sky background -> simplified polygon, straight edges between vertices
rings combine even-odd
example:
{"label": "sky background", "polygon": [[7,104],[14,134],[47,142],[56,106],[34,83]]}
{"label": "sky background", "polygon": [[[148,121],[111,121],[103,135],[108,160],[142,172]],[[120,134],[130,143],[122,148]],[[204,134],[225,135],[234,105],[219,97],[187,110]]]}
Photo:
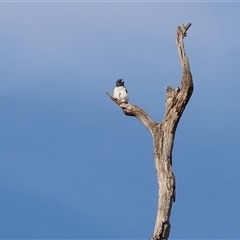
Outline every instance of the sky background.
{"label": "sky background", "polygon": [[185,48],[189,59],[195,87],[193,94],[177,128],[173,152],[173,166],[177,183],[177,196],[172,208],[170,239],[240,239],[240,158],[240,113],[239,109],[240,97],[240,2],[128,2],[47,2],[11,2],[0,2],[0,238],[45,239],[61,238],[70,239],[148,239],[153,236],[157,207],[158,188],[154,163],[152,138],[150,133],[137,119],[125,116],[119,108],[110,100],[105,91],[111,92],[118,78],[124,78],[130,97],[130,103],[139,105],[156,121],[161,122],[165,109],[165,91],[167,86],[179,87],[181,78],[181,71],[175,39],[176,27],[182,24],[193,23],[185,40]]}

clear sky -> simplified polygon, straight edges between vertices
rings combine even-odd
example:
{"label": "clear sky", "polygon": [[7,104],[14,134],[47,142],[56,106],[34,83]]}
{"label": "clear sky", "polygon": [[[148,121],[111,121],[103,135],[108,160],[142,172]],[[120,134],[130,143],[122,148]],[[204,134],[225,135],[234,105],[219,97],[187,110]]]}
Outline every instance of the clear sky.
{"label": "clear sky", "polygon": [[90,2],[56,2],[51,3],[37,2],[0,2],[0,9],[0,238],[45,239],[61,238],[70,239],[147,239],[152,237],[156,217],[158,188],[154,163],[152,139],[150,133],[137,119],[124,116],[121,110],[110,100],[105,91],[111,92],[118,78],[124,78],[130,97],[130,103],[139,105],[157,121],[161,121],[165,110],[165,90],[167,86],[179,87],[181,78],[181,71],[175,39],[177,25],[192,23],[185,41],[185,48],[190,62],[195,88],[191,99],[180,121],[176,134],[173,153],[173,167],[177,182],[177,197],[172,209],[170,239],[240,239],[240,124],[240,93],[240,3],[222,2]]}

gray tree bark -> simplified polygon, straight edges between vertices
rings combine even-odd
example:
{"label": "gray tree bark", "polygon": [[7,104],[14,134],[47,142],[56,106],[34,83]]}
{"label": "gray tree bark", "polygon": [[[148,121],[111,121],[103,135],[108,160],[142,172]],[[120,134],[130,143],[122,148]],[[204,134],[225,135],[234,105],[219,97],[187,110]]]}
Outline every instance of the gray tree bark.
{"label": "gray tree bark", "polygon": [[189,22],[186,26],[182,25],[177,28],[176,40],[182,71],[181,87],[174,89],[170,87],[167,87],[166,92],[166,106],[165,115],[162,122],[158,123],[153,120],[143,109],[135,105],[122,103],[108,93],[107,94],[123,111],[125,115],[135,117],[143,123],[151,133],[154,141],[154,151],[155,163],[157,174],[157,178],[159,186],[158,203],[158,207],[154,233],[151,240],[167,240],[170,232],[170,217],[172,205],[176,198],[176,182],[172,167],[172,152],[175,134],[178,123],[185,108],[193,92],[193,82],[188,59],[185,52],[183,40],[187,35],[187,31],[191,25]]}

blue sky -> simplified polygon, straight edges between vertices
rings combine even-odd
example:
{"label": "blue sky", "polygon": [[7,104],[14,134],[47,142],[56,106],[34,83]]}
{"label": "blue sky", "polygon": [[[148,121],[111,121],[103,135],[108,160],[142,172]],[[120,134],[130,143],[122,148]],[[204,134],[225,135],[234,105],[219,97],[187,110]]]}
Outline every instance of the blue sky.
{"label": "blue sky", "polygon": [[128,89],[131,103],[139,105],[157,121],[161,121],[165,110],[165,90],[167,86],[179,87],[181,78],[181,72],[175,39],[176,27],[181,24],[193,23],[185,40],[185,47],[190,62],[195,88],[191,99],[180,121],[176,134],[173,153],[173,167],[177,182],[177,198],[172,210],[170,239],[240,239],[239,217],[240,213],[240,173],[240,127],[239,96],[240,82],[240,36],[239,31],[240,3],[202,2],[130,2],[100,3],[92,2],[12,3],[0,2],[0,9],[0,171],[0,238],[45,239],[61,238],[70,239],[148,239],[153,235],[157,206],[157,184],[151,135],[144,126],[134,118],[124,116],[121,110],[106,96],[105,91],[111,92],[117,79],[123,78]]}

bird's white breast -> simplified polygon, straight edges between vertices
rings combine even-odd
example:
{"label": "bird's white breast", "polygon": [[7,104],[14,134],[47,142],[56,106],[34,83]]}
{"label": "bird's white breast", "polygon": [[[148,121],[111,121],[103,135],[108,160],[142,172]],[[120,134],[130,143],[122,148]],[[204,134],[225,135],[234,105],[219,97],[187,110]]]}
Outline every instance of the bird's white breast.
{"label": "bird's white breast", "polygon": [[118,86],[120,87],[115,87],[114,90],[113,96],[119,100],[119,101],[123,102],[128,103],[129,99],[128,95],[126,91],[126,88],[123,86]]}

